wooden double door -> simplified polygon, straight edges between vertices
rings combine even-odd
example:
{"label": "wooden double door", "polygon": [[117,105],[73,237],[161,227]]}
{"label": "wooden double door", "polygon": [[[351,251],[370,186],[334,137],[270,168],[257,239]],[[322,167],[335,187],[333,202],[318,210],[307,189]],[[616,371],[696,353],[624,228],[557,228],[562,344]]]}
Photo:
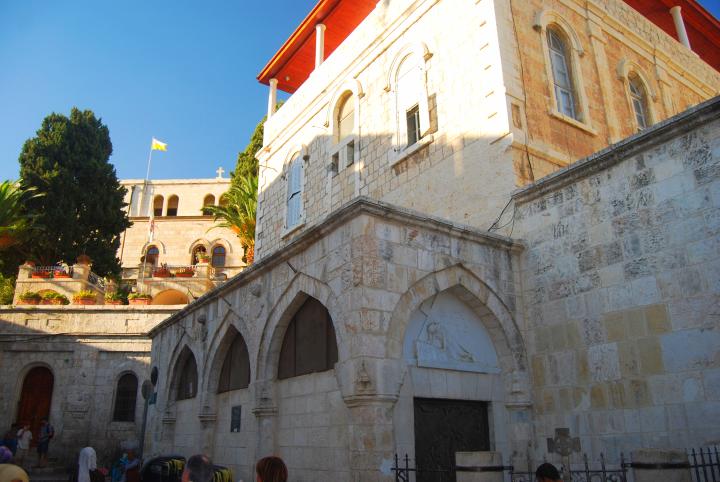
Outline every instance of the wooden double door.
{"label": "wooden double door", "polygon": [[416,482],[444,481],[455,482],[455,453],[463,451],[490,451],[488,412],[488,402],[457,400],[414,398],[415,455],[417,472]]}
{"label": "wooden double door", "polygon": [[39,366],[31,369],[26,375],[24,379],[18,404],[16,422],[20,424],[29,423],[33,434],[32,445],[36,446],[42,419],[49,417],[54,383],[54,377],[51,371],[45,367]]}

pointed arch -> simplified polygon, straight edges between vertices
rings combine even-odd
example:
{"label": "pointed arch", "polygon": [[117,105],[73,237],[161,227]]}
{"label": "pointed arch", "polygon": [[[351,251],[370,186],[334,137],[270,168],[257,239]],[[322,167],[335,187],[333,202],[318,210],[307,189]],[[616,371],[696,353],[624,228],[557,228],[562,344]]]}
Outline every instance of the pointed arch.
{"label": "pointed arch", "polygon": [[197,359],[189,346],[185,344],[178,354],[176,359],[173,364],[168,393],[168,400],[181,400],[195,398],[198,393],[198,372]]}
{"label": "pointed arch", "polygon": [[236,334],[242,336],[246,344],[248,351],[248,361],[250,369],[251,381],[252,376],[255,372],[255,367],[249,362],[255,358],[250,355],[251,346],[247,346],[247,341],[251,335],[245,321],[233,311],[229,310],[220,322],[209,344],[204,361],[205,369],[202,376],[203,382],[202,391],[209,398],[214,397],[217,393],[218,382],[221,368],[233,338]]}
{"label": "pointed arch", "polygon": [[285,333],[293,317],[298,310],[309,297],[314,298],[326,308],[332,321],[336,337],[338,352],[338,362],[349,358],[349,349],[344,326],[340,323],[342,310],[340,301],[328,285],[316,279],[301,273],[297,273],[290,282],[285,290],[273,307],[269,314],[260,339],[257,357],[257,380],[271,380],[276,378],[281,348]]}
{"label": "pointed arch", "polygon": [[495,345],[503,371],[527,371],[526,351],[521,333],[510,310],[496,293],[488,285],[461,264],[457,264],[429,274],[417,282],[401,296],[391,315],[386,342],[386,357],[397,359],[403,357],[403,344],[407,327],[412,313],[421,306],[425,300],[444,291],[449,290],[474,310],[483,321]]}

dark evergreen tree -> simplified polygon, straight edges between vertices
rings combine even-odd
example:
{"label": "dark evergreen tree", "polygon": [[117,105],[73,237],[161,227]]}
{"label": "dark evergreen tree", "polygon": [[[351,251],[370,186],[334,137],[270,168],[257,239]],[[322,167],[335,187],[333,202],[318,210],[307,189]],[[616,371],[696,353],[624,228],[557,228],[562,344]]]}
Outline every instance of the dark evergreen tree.
{"label": "dark evergreen tree", "polygon": [[32,187],[41,195],[29,200],[26,206],[28,213],[34,215],[38,234],[26,248],[37,261],[43,264],[52,264],[61,260],[72,264],[80,254],[87,254],[93,261],[93,271],[100,275],[118,274],[120,270],[119,260],[116,256],[120,241],[120,234],[131,225],[123,209],[126,190],[119,184],[114,167],[108,161],[113,149],[108,128],[89,110],[81,111],[74,107],[69,117],[54,113],[45,118],[36,136],[25,142],[19,159],[21,177],[26,187]]}
{"label": "dark evergreen tree", "polygon": [[264,123],[267,117],[264,117],[257,125],[250,139],[249,143],[244,150],[238,154],[235,170],[231,173],[231,177],[233,184],[237,184],[240,179],[258,175],[258,162],[254,155],[262,148],[263,144]]}

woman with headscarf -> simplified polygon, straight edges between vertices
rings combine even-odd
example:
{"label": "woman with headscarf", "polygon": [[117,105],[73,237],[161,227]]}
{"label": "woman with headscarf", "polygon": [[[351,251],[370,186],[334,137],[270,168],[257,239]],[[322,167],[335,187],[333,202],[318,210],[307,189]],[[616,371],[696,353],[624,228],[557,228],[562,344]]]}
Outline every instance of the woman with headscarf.
{"label": "woman with headscarf", "polygon": [[85,447],[80,452],[78,464],[78,482],[91,482],[91,476],[90,472],[97,470],[96,453],[92,447]]}

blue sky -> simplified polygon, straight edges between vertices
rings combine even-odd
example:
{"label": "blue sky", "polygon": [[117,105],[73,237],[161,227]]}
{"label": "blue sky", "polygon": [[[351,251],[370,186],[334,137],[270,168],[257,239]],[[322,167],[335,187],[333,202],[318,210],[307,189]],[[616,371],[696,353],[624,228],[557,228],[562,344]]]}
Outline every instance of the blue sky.
{"label": "blue sky", "polygon": [[[93,110],[109,128],[114,148],[112,159],[120,178],[144,178],[149,145],[152,135],[169,144],[168,152],[154,152],[151,177],[155,179],[213,177],[219,165],[228,173],[233,169],[238,151],[244,148],[254,127],[266,111],[267,89],[256,81],[256,75],[278,48],[315,4],[315,0],[277,0],[270,2],[206,0],[100,1],[96,0],[48,1],[0,0],[0,105],[4,114],[0,119],[0,180],[17,178],[18,172],[17,158],[25,139],[32,137],[46,115],[53,111],[68,114],[72,106]],[[720,0],[700,0],[716,16],[720,15]]]}

